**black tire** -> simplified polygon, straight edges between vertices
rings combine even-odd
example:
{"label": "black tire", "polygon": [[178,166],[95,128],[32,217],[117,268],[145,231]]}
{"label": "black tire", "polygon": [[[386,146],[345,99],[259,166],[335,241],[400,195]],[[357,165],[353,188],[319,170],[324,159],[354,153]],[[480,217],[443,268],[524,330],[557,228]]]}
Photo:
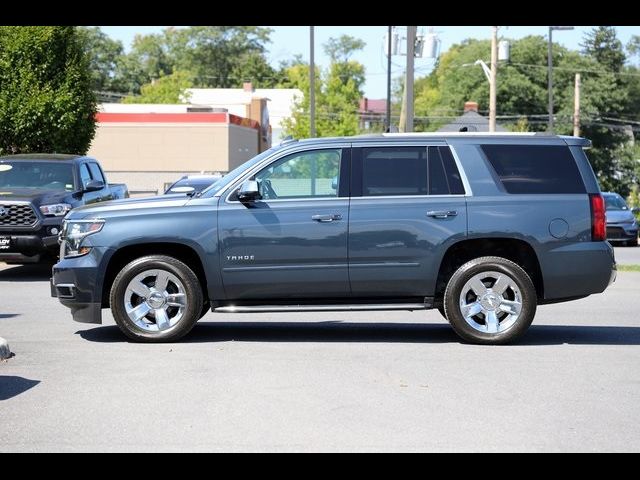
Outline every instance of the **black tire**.
{"label": "black tire", "polygon": [[626,242],[626,245],[629,247],[637,247],[639,243],[638,244],[638,239],[637,237],[634,239],[630,240]]}
{"label": "black tire", "polygon": [[199,319],[201,319],[207,315],[211,310],[211,305],[208,299],[203,302],[203,306],[200,314]]}
{"label": "black tire", "polygon": [[444,304],[443,304],[439,306],[438,305],[437,309],[442,316],[443,318],[447,319],[446,313],[445,311]]}
{"label": "black tire", "polygon": [[[464,264],[453,274],[449,281],[445,292],[444,303],[446,317],[454,330],[462,339],[470,343],[479,344],[505,344],[515,341],[523,335],[532,323],[537,307],[537,297],[535,288],[528,274],[520,267],[512,261],[499,257],[480,257]],[[515,323],[502,332],[492,333],[479,331],[468,323],[462,314],[459,303],[462,290],[467,282],[478,274],[491,271],[505,274],[512,279],[520,291],[522,298],[522,305],[520,313]]]}
{"label": "black tire", "polygon": [[[127,337],[135,341],[148,343],[173,342],[178,340],[187,334],[201,317],[204,302],[202,288],[196,275],[186,264],[174,258],[161,255],[153,255],[136,259],[124,267],[114,280],[110,294],[110,305],[116,324]],[[184,286],[187,305],[182,317],[177,324],[164,331],[150,333],[137,326],[128,316],[125,307],[125,292],[130,282],[139,274],[151,269],[166,271],[176,276]]]}

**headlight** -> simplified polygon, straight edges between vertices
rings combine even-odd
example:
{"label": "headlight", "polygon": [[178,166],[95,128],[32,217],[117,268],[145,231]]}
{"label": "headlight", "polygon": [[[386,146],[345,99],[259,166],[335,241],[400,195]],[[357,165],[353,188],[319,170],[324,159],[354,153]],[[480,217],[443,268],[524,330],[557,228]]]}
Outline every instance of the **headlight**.
{"label": "headlight", "polygon": [[91,247],[86,247],[82,245],[85,239],[89,236],[101,231],[104,225],[104,220],[98,219],[90,219],[92,220],[69,221],[64,223],[62,237],[60,258],[70,258],[82,256],[87,254],[91,251]]}
{"label": "headlight", "polygon": [[62,203],[58,204],[44,205],[39,207],[42,214],[46,216],[52,216],[61,217],[66,215],[72,208],[71,204]]}

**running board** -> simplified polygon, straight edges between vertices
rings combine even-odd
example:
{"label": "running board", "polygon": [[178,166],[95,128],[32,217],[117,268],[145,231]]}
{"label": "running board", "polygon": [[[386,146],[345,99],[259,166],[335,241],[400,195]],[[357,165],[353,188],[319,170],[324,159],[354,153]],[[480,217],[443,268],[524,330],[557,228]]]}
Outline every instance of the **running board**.
{"label": "running board", "polygon": [[317,311],[321,312],[332,311],[363,311],[406,310],[424,310],[430,308],[430,306],[422,303],[407,303],[405,304],[344,304],[322,305],[267,305],[245,306],[222,306],[216,308],[212,311],[220,313],[256,313],[279,312],[308,312]]}

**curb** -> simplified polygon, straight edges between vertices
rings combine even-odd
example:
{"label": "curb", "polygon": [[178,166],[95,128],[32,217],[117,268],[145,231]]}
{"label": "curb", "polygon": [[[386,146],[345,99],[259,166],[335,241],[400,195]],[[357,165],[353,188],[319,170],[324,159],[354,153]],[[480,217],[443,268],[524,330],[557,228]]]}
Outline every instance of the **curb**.
{"label": "curb", "polygon": [[11,357],[11,352],[8,344],[6,340],[1,337],[0,338],[0,360],[5,360]]}

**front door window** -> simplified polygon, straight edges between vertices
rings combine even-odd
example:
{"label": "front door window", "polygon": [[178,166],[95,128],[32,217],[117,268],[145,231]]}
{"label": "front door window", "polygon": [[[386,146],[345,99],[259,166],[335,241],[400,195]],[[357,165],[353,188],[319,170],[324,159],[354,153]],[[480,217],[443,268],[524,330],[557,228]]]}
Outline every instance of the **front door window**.
{"label": "front door window", "polygon": [[295,153],[275,162],[267,168],[258,173],[255,177],[259,185],[261,195],[263,200],[287,199],[300,199],[324,197],[329,198],[338,196],[338,191],[341,153],[342,149],[326,149]]}

